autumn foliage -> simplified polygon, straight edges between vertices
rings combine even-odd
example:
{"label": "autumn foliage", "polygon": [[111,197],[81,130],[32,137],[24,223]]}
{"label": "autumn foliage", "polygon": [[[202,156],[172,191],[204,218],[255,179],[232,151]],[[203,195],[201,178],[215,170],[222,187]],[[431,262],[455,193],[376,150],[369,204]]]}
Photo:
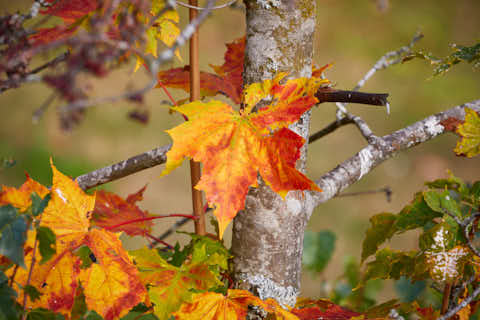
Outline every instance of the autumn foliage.
{"label": "autumn foliage", "polygon": [[[320,89],[331,90],[332,84],[322,76],[326,68],[312,68],[312,77],[293,79],[281,72],[273,78],[241,88],[245,42],[244,36],[228,44],[222,66],[211,65],[214,73],[202,72],[200,76],[202,100],[184,104],[173,101],[171,110],[184,116],[183,123],[167,131],[173,141],[162,176],[168,174],[188,158],[203,163],[201,181],[194,187],[203,191],[215,218],[219,234],[204,236],[189,233],[190,242],[183,247],[169,245],[151,233],[156,220],[172,217],[196,218],[187,214],[154,214],[140,208],[146,186],[126,197],[102,190],[88,193],[80,188],[77,181],[59,171],[51,161],[53,180],[50,186],[43,186],[27,175],[25,182],[19,187],[2,186],[0,193],[0,319],[131,319],[156,320],[186,319],[239,320],[254,311],[266,319],[301,320],[326,319],[380,319],[395,318],[395,312],[431,320],[441,313],[433,307],[391,300],[376,306],[367,295],[369,284],[378,279],[429,281],[434,286],[462,285],[463,291],[455,294],[458,301],[465,301],[478,290],[480,254],[472,244],[477,232],[480,203],[480,182],[467,183],[454,176],[427,183],[426,189],[415,194],[414,199],[398,213],[380,213],[372,217],[363,244],[361,262],[365,267],[362,273],[358,264],[351,264],[344,274],[349,288],[347,295],[335,291],[331,299],[299,299],[294,307],[281,305],[271,297],[263,299],[248,291],[233,288],[231,276],[231,254],[222,241],[224,231],[236,215],[244,208],[248,189],[257,187],[259,178],[284,199],[289,192],[323,191],[295,166],[306,140],[288,127],[321,101],[315,96]],[[172,47],[172,55],[180,57],[174,44],[180,34],[178,13],[164,0],[142,1],[46,0],[37,7],[42,15],[55,18],[54,23],[29,33],[24,30],[2,49],[10,59],[21,49],[26,54],[0,66],[8,77],[0,82],[3,91],[15,87],[32,75],[26,71],[35,54],[43,48],[67,48],[65,69],[40,78],[70,104],[61,113],[62,125],[67,128],[80,121],[85,110],[79,107],[87,94],[74,85],[80,71],[103,78],[113,66],[113,61],[123,63],[134,57],[137,70],[143,65],[154,74],[160,46]],[[444,125],[461,137],[454,151],[457,155],[472,157],[480,153],[480,117],[474,110],[466,108],[465,122],[445,119]],[[189,66],[156,72],[153,76],[156,87],[190,90]],[[398,251],[383,245],[390,239],[411,230],[419,231],[418,250]],[[142,236],[150,245],[127,252],[119,237],[123,236]],[[470,61],[467,51],[477,55],[479,48],[462,48],[457,49],[455,57],[446,60],[444,69],[462,60]],[[453,315],[462,320],[474,315],[479,305],[478,300],[472,299]],[[2,21],[2,37],[20,23],[11,17]],[[125,95],[130,101],[141,102],[143,91]],[[220,94],[228,97],[234,106],[219,100],[205,100]],[[322,269],[328,261],[329,255],[312,269]],[[415,57],[427,59],[431,57],[417,53]]]}

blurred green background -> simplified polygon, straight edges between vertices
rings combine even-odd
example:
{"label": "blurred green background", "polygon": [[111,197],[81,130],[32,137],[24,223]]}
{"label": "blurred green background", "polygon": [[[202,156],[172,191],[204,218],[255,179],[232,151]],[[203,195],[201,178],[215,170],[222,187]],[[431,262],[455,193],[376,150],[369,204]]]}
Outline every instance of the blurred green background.
{"label": "blurred green background", "polygon": [[[70,133],[61,132],[55,105],[49,108],[38,124],[32,124],[32,114],[50,95],[51,91],[41,84],[28,84],[21,88],[0,94],[0,156],[16,159],[16,165],[12,168],[0,171],[0,184],[18,186],[23,182],[25,172],[46,185],[50,183],[49,156],[61,171],[73,177],[99,167],[108,165],[170,142],[165,130],[181,122],[179,115],[171,115],[161,101],[167,99],[162,90],[155,89],[147,95],[144,107],[152,112],[150,122],[146,126],[128,120],[126,114],[135,107],[127,102],[90,107],[83,122]],[[421,30],[426,36],[415,46],[440,56],[450,54],[450,44],[472,45],[480,39],[480,1],[476,0],[392,0],[386,12],[379,11],[374,0],[317,0],[318,19],[315,40],[315,60],[318,65],[334,62],[325,75],[343,89],[351,89],[383,54],[409,43],[416,31]],[[445,135],[432,141],[400,154],[380,166],[346,192],[361,191],[390,186],[393,191],[392,202],[387,202],[383,194],[336,198],[318,207],[308,226],[309,231],[332,230],[336,235],[336,246],[332,260],[322,274],[304,273],[301,295],[313,297],[318,296],[327,289],[324,281],[331,282],[341,275],[345,259],[359,259],[363,237],[370,216],[383,211],[396,212],[412,198],[414,192],[421,189],[424,181],[446,176],[447,169],[451,169],[456,175],[468,181],[480,180],[480,159],[455,158],[452,150],[457,142],[454,135]],[[415,60],[377,73],[362,90],[373,92],[389,92],[392,111],[390,115],[380,108],[357,105],[349,105],[349,110],[365,119],[377,135],[384,135],[450,107],[480,98],[480,74],[469,65],[457,65],[447,75],[430,79],[433,70],[426,61]],[[148,184],[141,207],[153,213],[188,213],[191,209],[189,167],[184,165],[168,176],[160,178],[161,167],[151,169],[109,184],[104,187],[125,197]],[[209,64],[223,64],[224,44],[244,35],[245,26],[243,10],[226,9],[216,10],[201,27],[200,58],[202,70],[211,71]],[[366,144],[354,126],[347,126],[310,145],[308,175],[315,179],[358,151]],[[126,87],[138,87],[148,80],[142,72],[132,73],[133,66],[120,70],[101,80],[82,79],[82,84],[93,96],[114,94]],[[324,104],[313,110],[312,133],[334,120],[336,107],[332,104]],[[416,235],[407,233],[390,244],[394,248],[416,248]],[[3,1],[0,7],[1,12],[28,9],[31,1]],[[182,66],[188,60],[185,47],[181,51],[184,62],[175,60],[163,68]],[[161,220],[158,224],[156,235],[168,228],[174,221]],[[128,247],[134,248],[142,244],[140,238],[128,241]],[[186,241],[185,236],[171,236],[167,242]],[[171,90],[176,99],[187,97],[182,91]],[[383,292],[381,302],[392,296],[392,291],[388,289]],[[181,21],[185,25],[187,10],[180,7]],[[183,230],[193,231],[193,226],[189,224]]]}

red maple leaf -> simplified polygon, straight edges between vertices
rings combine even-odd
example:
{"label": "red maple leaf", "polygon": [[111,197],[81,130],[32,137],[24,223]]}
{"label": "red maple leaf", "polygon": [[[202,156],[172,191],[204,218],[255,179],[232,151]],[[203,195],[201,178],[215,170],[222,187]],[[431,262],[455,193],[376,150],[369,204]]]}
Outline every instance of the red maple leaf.
{"label": "red maple leaf", "polygon": [[[241,103],[242,87],[242,78],[245,43],[245,36],[227,44],[227,50],[224,56],[225,63],[220,66],[209,65],[214,69],[215,73],[201,72],[200,78],[201,96],[214,96],[218,94],[222,94],[228,97],[237,104]],[[182,89],[188,92],[190,91],[189,65],[179,68],[175,68],[159,72],[157,78],[160,83],[157,87],[165,86],[171,88]]]}

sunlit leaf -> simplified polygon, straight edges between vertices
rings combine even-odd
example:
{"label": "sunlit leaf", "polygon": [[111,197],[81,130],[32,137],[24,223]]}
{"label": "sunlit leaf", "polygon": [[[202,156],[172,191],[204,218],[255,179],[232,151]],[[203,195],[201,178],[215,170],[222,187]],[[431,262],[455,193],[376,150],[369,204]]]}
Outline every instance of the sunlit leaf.
{"label": "sunlit leaf", "polygon": [[153,224],[151,220],[141,220],[152,216],[148,212],[141,210],[135,203],[141,200],[145,187],[136,193],[131,195],[125,200],[116,194],[102,190],[97,192],[96,196],[95,207],[93,211],[93,215],[92,220],[95,225],[102,227],[114,232],[122,231],[131,236],[140,235],[144,235],[151,232],[151,228]]}
{"label": "sunlit leaf", "polygon": [[[321,84],[321,80],[314,78],[289,80],[283,86],[279,83],[285,75],[281,75],[266,82],[265,88],[247,88],[245,111],[236,112],[231,106],[219,101],[212,101],[208,103],[194,102],[172,109],[186,115],[190,120],[168,131],[174,142],[172,149],[167,154],[167,161],[165,169],[162,174],[167,174],[180,165],[186,156],[203,163],[203,174],[196,188],[205,191],[207,200],[211,206],[215,206],[214,214],[218,219],[220,238],[229,223],[239,210],[243,209],[248,187],[256,186],[258,172],[272,189],[283,197],[291,190],[320,190],[317,185],[295,169],[295,163],[300,155],[300,149],[304,143],[304,139],[285,127],[298,120],[302,114],[314,105],[317,101],[313,94]],[[273,102],[255,113],[251,110],[259,100],[270,95],[274,98]],[[281,129],[272,134],[271,130]]]}
{"label": "sunlit leaf", "polygon": [[25,212],[32,204],[31,196],[34,192],[43,199],[50,191],[44,186],[32,179],[27,175],[27,178],[24,184],[19,188],[3,186],[0,195],[0,205],[10,204],[15,207],[19,209],[20,212]]}
{"label": "sunlit leaf", "polygon": [[266,311],[275,315],[276,319],[291,320],[298,320],[297,316],[281,308],[275,300],[271,299],[263,301],[248,291],[244,290],[237,290],[229,289],[227,295],[211,292],[201,293],[194,296],[192,302],[183,304],[179,311],[174,313],[176,320],[242,320],[246,318],[249,305],[259,306]]}
{"label": "sunlit leaf", "polygon": [[[465,108],[465,122],[457,127],[457,132],[462,138],[457,144],[454,150],[457,155],[464,155],[470,158],[475,156],[480,153],[480,118],[477,112],[469,108]],[[479,46],[480,49],[480,43]]]}
{"label": "sunlit leaf", "polygon": [[86,303],[89,309],[94,310],[107,320],[113,319],[117,319],[128,313],[131,308],[144,300],[146,290],[143,284],[139,281],[138,272],[127,253],[123,248],[118,236],[113,233],[102,230],[92,229],[89,233],[85,244],[91,249],[96,258],[96,263],[92,263],[91,267],[87,269],[81,269],[79,277],[80,281],[84,290]]}
{"label": "sunlit leaf", "polygon": [[[222,94],[230,98],[236,104],[240,103],[241,99],[243,78],[242,80],[245,40],[245,36],[227,44],[227,50],[224,56],[225,63],[220,66],[209,65],[214,69],[215,73],[200,72],[200,92],[201,96],[214,96],[218,94]],[[190,91],[189,68],[186,66],[181,68],[175,68],[159,72],[157,77],[159,81],[164,86],[172,88],[182,89],[188,92]]]}
{"label": "sunlit leaf", "polygon": [[[37,231],[29,231],[27,244],[29,249],[26,259],[27,269],[18,269],[15,274],[15,284],[19,287],[25,287],[27,282],[42,294],[36,301],[27,300],[27,308],[42,308],[61,313],[68,316],[72,309],[75,299],[79,282],[81,283],[87,307],[101,315],[106,320],[117,319],[126,313],[145,298],[146,289],[138,277],[138,271],[123,248],[117,234],[97,228],[90,228],[90,220],[96,197],[88,195],[78,186],[77,182],[59,172],[52,164],[53,176],[52,197],[41,216],[41,224]],[[72,252],[82,247],[88,247],[96,262],[81,268],[82,260]],[[56,236],[56,253],[49,260],[45,262],[46,257],[53,254],[53,240],[52,235],[49,230]],[[42,263],[32,261],[32,254],[38,260],[39,251],[42,256]],[[31,267],[33,266],[32,277],[28,280]],[[19,297],[19,302],[23,304],[23,297]],[[34,245],[36,236],[39,245]],[[138,199],[139,194],[131,198]]]}

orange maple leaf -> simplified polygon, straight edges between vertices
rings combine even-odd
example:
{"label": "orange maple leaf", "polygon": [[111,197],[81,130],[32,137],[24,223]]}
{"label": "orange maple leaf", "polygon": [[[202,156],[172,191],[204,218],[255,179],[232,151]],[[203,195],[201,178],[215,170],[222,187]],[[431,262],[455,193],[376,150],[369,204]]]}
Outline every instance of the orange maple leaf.
{"label": "orange maple leaf", "polygon": [[[186,115],[189,120],[178,126],[167,131],[174,141],[172,149],[167,153],[167,163],[162,175],[167,174],[180,165],[186,156],[203,163],[203,174],[196,188],[205,191],[207,201],[215,207],[214,214],[218,219],[220,238],[229,223],[244,206],[246,195],[250,186],[256,187],[258,172],[272,189],[284,198],[289,190],[312,190],[321,191],[318,186],[295,168],[295,163],[300,155],[300,148],[305,142],[303,138],[285,127],[298,120],[300,116],[318,101],[313,95],[326,80],[302,78],[288,81],[284,84],[279,84],[286,74],[282,74],[271,80],[267,80],[262,83],[249,86],[245,92],[244,102],[246,107],[238,113],[231,106],[219,101],[212,101],[208,103],[194,102],[172,109]],[[263,99],[271,96],[272,103],[253,113],[253,108]]]}
{"label": "orange maple leaf", "polygon": [[[38,253],[33,249],[35,241],[35,232],[28,232],[27,249],[29,253],[26,258],[26,264],[29,270],[18,269],[15,275],[15,283],[23,288],[27,283],[34,286],[42,295],[40,299],[33,302],[28,300],[27,308],[41,307],[66,314],[71,311],[79,280],[84,290],[87,306],[90,310],[94,310],[106,319],[116,319],[126,314],[134,306],[140,302],[144,301],[146,290],[138,277],[138,271],[122,246],[117,234],[101,229],[91,228],[90,220],[96,197],[85,194],[75,181],[59,172],[52,163],[53,177],[53,184],[51,190],[52,197],[44,211],[39,217],[41,221],[40,225],[50,228],[56,235],[56,242],[57,254],[45,264],[32,264],[32,255]],[[95,257],[96,262],[86,269],[80,269],[80,259],[74,255],[74,251],[82,246],[88,246]],[[32,277],[28,283],[28,274],[33,266]],[[23,302],[23,295],[19,295],[19,301]]]}
{"label": "orange maple leaf", "polygon": [[[242,87],[242,79],[245,41],[245,36],[227,44],[227,50],[224,56],[225,63],[220,66],[209,65],[214,69],[215,73],[200,72],[200,86],[201,90],[200,94],[203,96],[214,96],[220,93],[228,97],[237,104],[241,103]],[[178,89],[182,89],[189,92],[190,90],[189,65],[182,68],[175,68],[159,72],[157,76],[159,82],[164,86]],[[157,87],[161,87],[160,83]]]}
{"label": "orange maple leaf", "polygon": [[136,193],[128,196],[126,200],[115,194],[102,190],[97,192],[95,206],[92,219],[95,224],[96,225],[114,232],[122,231],[131,236],[141,235],[143,236],[150,232],[153,224],[151,220],[142,220],[153,216],[147,212],[140,209],[135,203],[143,199],[143,193],[146,187],[146,185]]}
{"label": "orange maple leaf", "polygon": [[266,311],[275,314],[277,320],[298,320],[298,317],[284,309],[273,299],[268,299],[264,301],[245,290],[241,290],[229,289],[226,296],[218,293],[210,292],[196,294],[191,303],[184,303],[178,312],[173,313],[177,320],[227,320],[241,320],[245,319],[247,314],[249,305],[260,306]]}
{"label": "orange maple leaf", "polygon": [[[78,286],[78,277],[81,262],[79,258],[74,255],[69,251],[64,251],[61,255],[57,254],[45,264],[35,264],[30,280],[29,284],[35,287],[42,294],[38,300],[33,301],[26,295],[27,301],[26,307],[30,308],[45,308],[59,313],[68,314],[73,306],[74,300]],[[29,252],[25,257],[25,262],[28,269],[18,268],[13,279],[15,279],[14,286],[17,292],[21,292],[19,285],[23,287],[27,284],[29,270],[31,266],[33,250],[30,246]],[[19,295],[18,301],[23,305],[23,295]],[[13,269],[10,269],[6,274],[12,277]]]}
{"label": "orange maple leaf", "polygon": [[3,205],[10,204],[15,207],[19,209],[20,212],[24,212],[32,205],[31,196],[33,192],[37,193],[42,199],[50,192],[47,188],[36,181],[32,179],[27,175],[27,179],[21,187],[17,189],[17,188],[5,186],[2,186],[2,190],[0,193],[0,206]]}

